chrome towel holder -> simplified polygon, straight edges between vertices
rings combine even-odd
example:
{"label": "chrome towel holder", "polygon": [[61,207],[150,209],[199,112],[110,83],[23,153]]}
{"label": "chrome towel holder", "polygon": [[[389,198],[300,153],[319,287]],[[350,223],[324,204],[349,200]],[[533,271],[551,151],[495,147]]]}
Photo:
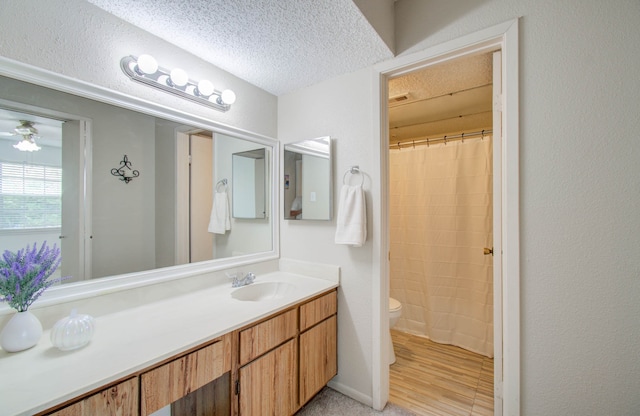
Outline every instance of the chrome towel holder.
{"label": "chrome towel holder", "polygon": [[350,167],[350,168],[346,170],[343,176],[343,184],[347,186],[346,179],[348,174],[354,175],[357,174],[361,175],[361,181],[360,185],[361,187],[364,183],[364,175],[360,170],[359,166],[355,165]]}

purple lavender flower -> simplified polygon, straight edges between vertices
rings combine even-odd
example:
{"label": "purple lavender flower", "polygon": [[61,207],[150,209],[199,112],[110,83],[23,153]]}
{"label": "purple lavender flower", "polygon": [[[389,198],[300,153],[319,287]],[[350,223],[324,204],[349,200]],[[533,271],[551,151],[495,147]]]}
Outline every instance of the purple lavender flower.
{"label": "purple lavender flower", "polygon": [[61,263],[60,250],[55,244],[51,249],[44,241],[39,251],[35,242],[32,249],[28,246],[24,249],[19,250],[15,253],[5,250],[0,261],[0,301],[6,302],[13,308],[20,312],[26,311],[29,307],[48,287],[63,280],[62,278],[47,280],[57,269]]}

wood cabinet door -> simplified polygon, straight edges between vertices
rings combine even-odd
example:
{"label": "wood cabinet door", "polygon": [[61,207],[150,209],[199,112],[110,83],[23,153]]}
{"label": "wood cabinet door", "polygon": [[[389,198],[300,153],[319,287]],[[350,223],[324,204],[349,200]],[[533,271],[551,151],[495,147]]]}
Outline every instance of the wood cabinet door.
{"label": "wood cabinet door", "polygon": [[81,400],[49,415],[56,416],[129,416],[138,414],[138,378],[135,377]]}
{"label": "wood cabinet door", "polygon": [[300,404],[302,405],[314,396],[318,391],[324,387],[331,378],[337,374],[337,324],[336,316],[334,315],[307,331],[300,334]]}
{"label": "wood cabinet door", "polygon": [[279,347],[239,369],[239,415],[244,416],[290,416],[297,410],[297,350],[296,339],[292,339]]}

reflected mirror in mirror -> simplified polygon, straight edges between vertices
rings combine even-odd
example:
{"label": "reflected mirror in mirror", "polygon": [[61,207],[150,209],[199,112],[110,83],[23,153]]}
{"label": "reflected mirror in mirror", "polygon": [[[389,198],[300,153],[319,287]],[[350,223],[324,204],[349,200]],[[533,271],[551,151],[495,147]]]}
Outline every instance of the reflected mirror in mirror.
{"label": "reflected mirror in mirror", "polygon": [[[264,156],[263,199],[266,207],[273,202],[273,179],[271,161],[276,141],[236,130],[216,131],[213,126],[171,120],[123,108],[5,77],[0,77],[0,251],[14,251],[36,243],[57,244],[62,250],[61,276],[69,276],[65,283],[138,272],[177,265],[273,251],[275,227],[272,220],[266,216],[250,221],[237,221],[227,210],[223,232],[213,232],[213,199],[216,183],[224,179],[231,185],[232,171],[232,154],[258,149]],[[119,167],[124,155],[140,175],[126,183],[111,174],[111,169]],[[21,151],[13,146],[26,139],[20,127],[38,130],[29,137],[40,149],[33,151]],[[229,201],[233,196],[233,186],[227,186]]]}
{"label": "reflected mirror in mirror", "polygon": [[265,180],[266,176],[266,161],[264,148],[261,148],[232,154],[233,168],[233,198],[232,209],[234,218],[255,219],[266,218]]}
{"label": "reflected mirror in mirror", "polygon": [[331,140],[329,136],[287,144],[284,147],[284,218],[291,220],[331,220],[333,203],[332,190],[332,163]]}

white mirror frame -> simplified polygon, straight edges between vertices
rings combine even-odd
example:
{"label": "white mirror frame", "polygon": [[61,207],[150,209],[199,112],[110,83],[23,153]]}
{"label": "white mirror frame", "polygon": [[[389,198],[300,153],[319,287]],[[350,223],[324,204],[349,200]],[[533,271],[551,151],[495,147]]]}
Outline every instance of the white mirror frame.
{"label": "white mirror frame", "polygon": [[[0,75],[109,104],[150,115],[252,141],[272,148],[271,168],[270,174],[273,179],[271,185],[270,212],[279,212],[278,174],[280,165],[279,160],[280,150],[278,141],[269,137],[224,125],[218,122],[143,100],[46,70],[0,56]],[[168,267],[139,272],[113,276],[53,287],[44,293],[38,301],[37,307],[41,307],[82,298],[120,291],[209,272],[217,271],[270,260],[279,259],[279,216],[273,215],[271,219],[273,225],[272,242],[272,250],[264,252],[239,256],[231,258],[214,260]],[[5,305],[0,305],[0,316],[13,310]]]}

